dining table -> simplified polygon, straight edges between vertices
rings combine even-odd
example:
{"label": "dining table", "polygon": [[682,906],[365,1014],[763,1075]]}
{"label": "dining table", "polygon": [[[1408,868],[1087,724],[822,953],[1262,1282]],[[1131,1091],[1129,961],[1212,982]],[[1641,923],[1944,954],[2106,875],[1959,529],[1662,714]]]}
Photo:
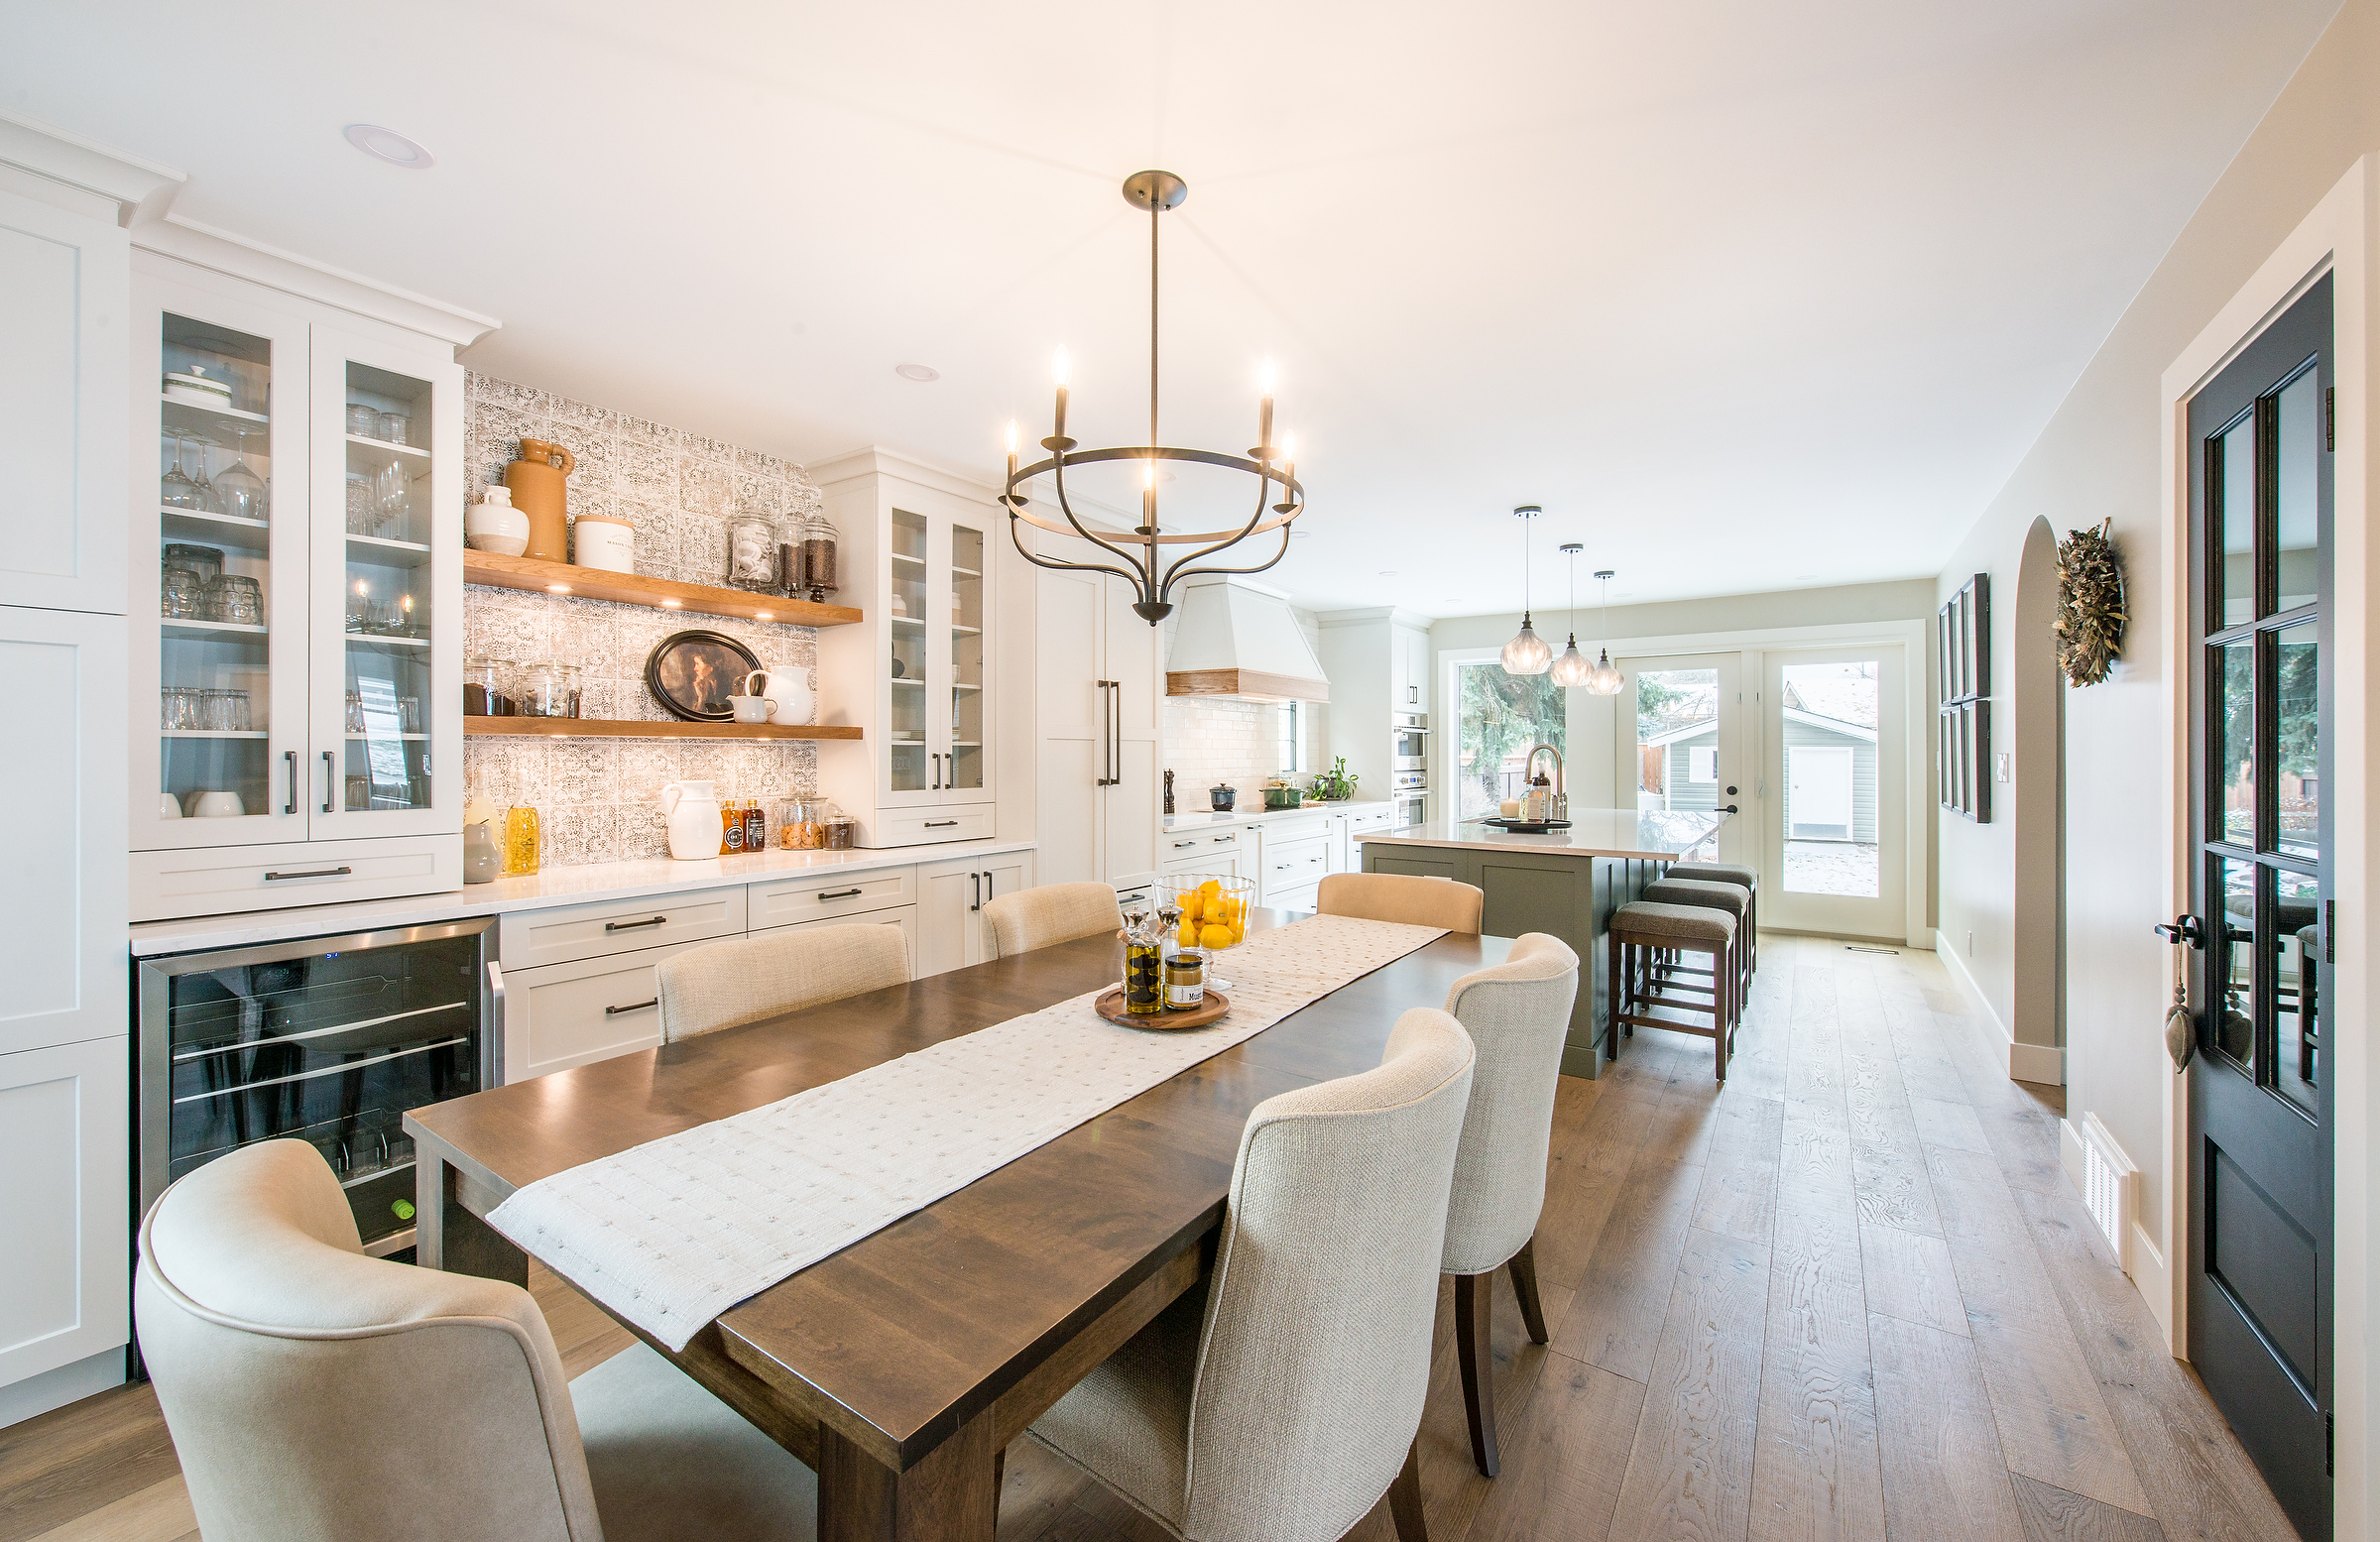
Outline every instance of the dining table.
{"label": "dining table", "polygon": [[[992,1542],[1003,1453],[1050,1405],[1207,1273],[1248,1115],[1267,1097],[1377,1066],[1396,1018],[1411,1007],[1441,1007],[1460,976],[1506,958],[1509,938],[1449,933],[1317,999],[1288,1016],[729,1308],[674,1353],[632,1324],[623,1324],[816,1472],[821,1542]],[[522,1187],[1118,983],[1124,974],[1121,936],[1101,933],[416,1109],[403,1121],[416,1147],[416,1262],[526,1284],[528,1256],[484,1219]],[[1252,909],[1250,932],[1293,923],[1290,912]]]}

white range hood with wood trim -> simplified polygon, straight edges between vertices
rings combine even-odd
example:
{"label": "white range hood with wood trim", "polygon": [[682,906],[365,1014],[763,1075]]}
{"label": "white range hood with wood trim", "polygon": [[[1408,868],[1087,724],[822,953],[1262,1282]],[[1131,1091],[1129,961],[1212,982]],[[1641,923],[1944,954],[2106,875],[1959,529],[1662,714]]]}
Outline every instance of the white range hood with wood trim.
{"label": "white range hood with wood trim", "polygon": [[1166,695],[1170,697],[1219,697],[1264,702],[1329,701],[1329,680],[1285,594],[1234,576],[1193,579],[1177,590],[1178,618],[1167,658]]}

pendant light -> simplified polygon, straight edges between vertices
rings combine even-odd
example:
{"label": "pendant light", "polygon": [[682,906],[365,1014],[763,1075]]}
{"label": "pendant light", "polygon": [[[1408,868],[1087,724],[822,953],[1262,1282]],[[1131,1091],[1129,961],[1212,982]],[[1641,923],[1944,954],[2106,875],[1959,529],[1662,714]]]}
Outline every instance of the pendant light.
{"label": "pendant light", "polygon": [[1609,661],[1607,647],[1608,582],[1614,575],[1613,570],[1599,570],[1595,575],[1603,585],[1603,623],[1601,629],[1603,641],[1599,659],[1582,682],[1588,691],[1598,695],[1610,696],[1620,694],[1624,684],[1623,674]]}
{"label": "pendant light", "polygon": [[1546,673],[1553,655],[1550,646],[1534,633],[1529,606],[1527,523],[1542,514],[1541,506],[1525,505],[1513,509],[1514,516],[1523,522],[1524,543],[1524,617],[1521,631],[1501,650],[1501,665],[1511,675],[1532,675]]}
{"label": "pendant light", "polygon": [[1556,684],[1566,688],[1587,685],[1594,673],[1594,667],[1577,649],[1575,634],[1575,560],[1584,547],[1576,541],[1561,545],[1561,551],[1570,558],[1570,601],[1569,612],[1570,624],[1568,644],[1563,653],[1552,662],[1549,671],[1550,678]]}

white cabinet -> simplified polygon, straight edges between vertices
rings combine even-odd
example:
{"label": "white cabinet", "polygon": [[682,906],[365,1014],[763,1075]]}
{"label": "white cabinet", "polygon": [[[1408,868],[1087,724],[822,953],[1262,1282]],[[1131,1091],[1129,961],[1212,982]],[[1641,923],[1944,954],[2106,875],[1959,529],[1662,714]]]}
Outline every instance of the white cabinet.
{"label": "white cabinet", "polygon": [[1382,801],[1352,805],[1332,812],[1329,873],[1361,872],[1361,846],[1366,834],[1387,830],[1393,821],[1392,804]]}
{"label": "white cabinet", "polygon": [[1426,713],[1430,710],[1431,652],[1428,633],[1424,630],[1392,623],[1390,648],[1394,667],[1392,708],[1397,711]]}
{"label": "white cabinet", "polygon": [[519,970],[505,969],[502,1016],[502,1080],[509,1084],[659,1044],[656,966],[665,958],[701,944],[688,942]]}
{"label": "white cabinet", "polygon": [[1359,795],[1367,799],[1385,799],[1395,787],[1393,726],[1398,716],[1430,713],[1432,701],[1432,648],[1424,620],[1385,607],[1326,614],[1319,617],[1320,655],[1331,680],[1330,754],[1344,757],[1359,779]]}
{"label": "white cabinet", "polygon": [[450,344],[145,251],[134,262],[131,403],[133,434],[129,597],[135,638],[129,706],[136,774],[126,802],[138,919],[432,891],[460,887],[462,374]]}
{"label": "white cabinet", "polygon": [[1257,902],[1265,906],[1312,910],[1318,882],[1329,872],[1333,815],[1318,813],[1312,815],[1270,820],[1255,826],[1259,854],[1255,876],[1258,887]]}
{"label": "white cabinet", "polygon": [[1133,589],[1113,575],[1045,570],[1035,574],[1035,668],[1037,867],[1040,883],[1103,881],[1125,890],[1152,882],[1166,850],[1160,839],[1160,632],[1132,613]]}
{"label": "white cabinet", "polygon": [[498,953],[508,973],[628,951],[741,935],[746,931],[748,895],[746,887],[727,888],[579,905],[513,911],[499,917]]}
{"label": "white cabinet", "polygon": [[992,490],[879,450],[866,450],[811,467],[839,535],[840,603],[864,610],[865,622],[819,632],[820,722],[862,726],[862,740],[819,743],[820,788],[858,822],[858,844],[875,849],[981,838],[993,832],[996,679],[986,665],[997,645],[996,578],[1002,524]]}
{"label": "white cabinet", "polygon": [[1165,833],[1160,842],[1163,872],[1168,876],[1191,874],[1213,877],[1246,877],[1251,874],[1256,839],[1253,826],[1208,827],[1188,827]]}
{"label": "white cabinet", "polygon": [[121,1016],[115,1035],[0,1056],[0,1248],[8,1262],[0,1271],[0,1386],[121,1347],[129,1339],[129,1050]]}
{"label": "white cabinet", "polygon": [[917,870],[919,898],[913,972],[921,977],[984,962],[991,956],[982,909],[994,897],[1033,886],[1032,858],[1027,852],[1007,854],[924,865]]}

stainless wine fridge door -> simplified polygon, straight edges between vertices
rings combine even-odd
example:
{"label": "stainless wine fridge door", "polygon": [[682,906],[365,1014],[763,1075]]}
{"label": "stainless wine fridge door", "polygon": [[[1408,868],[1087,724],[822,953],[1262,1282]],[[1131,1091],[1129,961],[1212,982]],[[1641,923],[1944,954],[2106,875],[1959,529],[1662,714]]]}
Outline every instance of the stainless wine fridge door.
{"label": "stainless wine fridge door", "polygon": [[475,919],[139,961],[138,1217],[178,1177],[241,1145],[269,1138],[304,1139],[321,1151],[345,1188],[367,1251],[385,1257],[413,1245],[414,1159],[401,1120],[407,1110],[494,1086],[496,1066],[486,966],[493,920]]}

